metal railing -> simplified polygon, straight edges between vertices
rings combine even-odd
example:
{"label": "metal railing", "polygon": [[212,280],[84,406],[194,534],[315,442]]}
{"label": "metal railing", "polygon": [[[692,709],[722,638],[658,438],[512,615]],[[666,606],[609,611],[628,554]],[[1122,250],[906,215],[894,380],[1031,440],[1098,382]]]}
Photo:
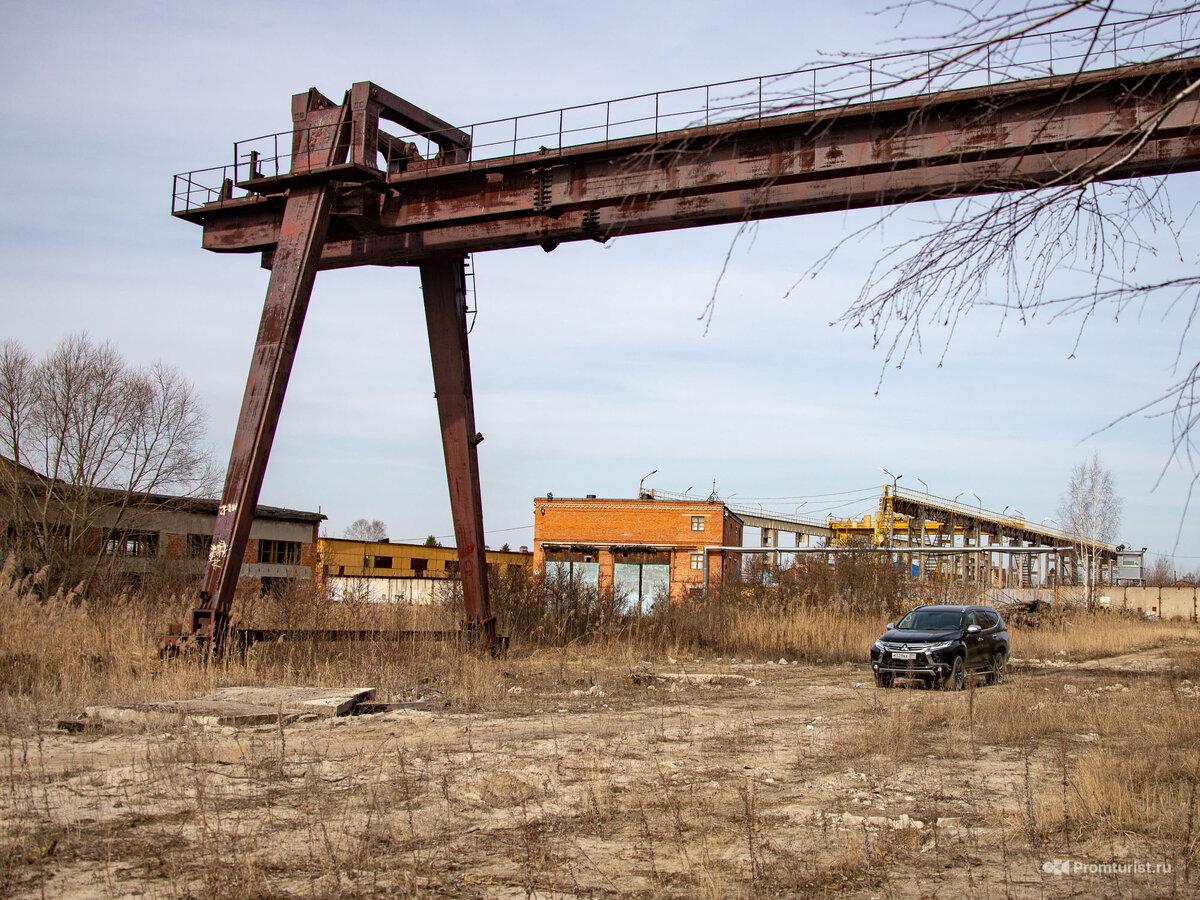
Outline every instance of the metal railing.
{"label": "metal railing", "polygon": [[895,498],[922,504],[927,507],[959,516],[1015,529],[1019,529],[1039,536],[1052,538],[1068,544],[1079,544],[1094,545],[1112,552],[1116,551],[1115,545],[1100,541],[1092,541],[1061,529],[1047,527],[1041,524],[1030,525],[1024,516],[1008,516],[1001,512],[984,509],[981,504],[977,505],[965,504],[932,495],[926,492],[904,488],[896,486]]}
{"label": "metal railing", "polygon": [[[911,97],[955,89],[999,85],[1024,79],[1195,55],[1198,46],[1187,34],[1191,23],[1187,14],[1162,14],[1096,26],[1020,35],[993,41],[890,54],[813,66],[787,72],[643,94],[475,123],[462,129],[472,137],[468,166],[534,153],[560,156],[569,148],[723,124],[766,119],[783,114],[841,107],[854,103]],[[225,178],[235,185],[257,173],[276,176],[291,171],[292,130],[235,142],[233,163],[175,175],[172,212],[187,211],[219,198]],[[399,132],[400,145],[392,144],[382,158],[381,171],[427,171],[441,164],[433,133]],[[238,197],[247,192],[234,188]]]}

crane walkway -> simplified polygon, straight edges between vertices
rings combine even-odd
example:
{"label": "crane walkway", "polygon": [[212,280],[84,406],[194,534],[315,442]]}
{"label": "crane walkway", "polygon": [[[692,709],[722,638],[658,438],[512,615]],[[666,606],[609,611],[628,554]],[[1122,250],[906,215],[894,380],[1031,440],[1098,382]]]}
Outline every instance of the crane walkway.
{"label": "crane walkway", "polygon": [[[754,123],[799,112],[830,112],[867,102],[878,103],[970,89],[999,89],[1019,81],[1140,65],[1152,59],[1182,57],[1191,52],[1175,16],[1163,15],[1111,23],[1102,26],[1018,35],[1003,40],[873,56],[804,67],[790,71],[641,94],[482,121],[456,129],[470,150],[467,169],[531,154],[548,161],[582,147],[608,146],[630,138],[668,138],[680,131],[701,135],[715,126]],[[236,141],[230,163],[176,175],[171,212],[186,213],[212,203],[252,196],[271,178],[284,178],[294,171],[294,129]],[[438,127],[424,130],[401,129],[380,142],[381,170],[410,177],[442,173],[445,161],[440,147],[450,126],[440,121]]]}

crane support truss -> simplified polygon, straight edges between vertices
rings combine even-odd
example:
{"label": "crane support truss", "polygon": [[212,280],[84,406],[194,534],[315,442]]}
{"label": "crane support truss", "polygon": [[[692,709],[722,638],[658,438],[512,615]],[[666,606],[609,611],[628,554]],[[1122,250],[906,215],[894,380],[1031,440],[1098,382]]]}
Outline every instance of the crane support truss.
{"label": "crane support truss", "polygon": [[[313,90],[293,97],[291,145],[286,172],[265,176],[252,152],[245,180],[223,182],[201,206],[190,203],[198,172],[175,177],[176,216],[203,225],[202,246],[215,252],[258,253],[272,272],[199,606],[193,613],[193,634],[219,642],[226,630],[233,593],[314,277],[318,270],[370,265],[420,267],[468,624],[496,645],[483,561],[484,537],[465,316],[462,259],[471,252],[576,241],[776,217],[1188,171],[1200,168],[1200,95],[1188,86],[1200,76],[1200,58],[1187,58],[823,109],[767,116],[473,161],[468,134],[369,82],[356,83],[338,105]],[[414,144],[384,132],[379,120],[392,122],[438,147],[435,155],[421,157]]]}

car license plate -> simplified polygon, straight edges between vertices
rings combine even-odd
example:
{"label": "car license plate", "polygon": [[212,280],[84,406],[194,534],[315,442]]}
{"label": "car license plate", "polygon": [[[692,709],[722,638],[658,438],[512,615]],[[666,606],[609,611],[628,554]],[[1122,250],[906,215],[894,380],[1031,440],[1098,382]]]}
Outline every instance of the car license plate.
{"label": "car license plate", "polygon": [[916,656],[916,652],[897,651],[892,652],[892,658],[898,660],[903,660],[908,661],[915,660]]}

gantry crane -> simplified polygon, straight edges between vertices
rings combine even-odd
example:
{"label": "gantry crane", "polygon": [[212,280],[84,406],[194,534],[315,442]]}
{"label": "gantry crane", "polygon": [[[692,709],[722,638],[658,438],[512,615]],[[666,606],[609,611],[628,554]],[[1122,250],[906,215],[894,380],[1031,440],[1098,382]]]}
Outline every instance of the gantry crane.
{"label": "gantry crane", "polygon": [[[1185,88],[1200,77],[1200,59],[1188,58],[876,100],[871,93],[832,103],[790,101],[775,109],[758,80],[757,108],[752,87],[736,115],[719,118],[706,98],[682,127],[664,128],[657,94],[641,133],[620,135],[609,120],[588,130],[572,129],[565,109],[529,149],[517,139],[520,120],[514,120],[512,146],[481,153],[474,129],[460,129],[370,82],[355,83],[338,104],[313,89],[292,97],[292,129],[249,148],[236,145],[232,165],[176,176],[174,215],[203,227],[202,246],[215,252],[258,253],[271,274],[203,584],[186,639],[219,644],[228,626],[232,597],[316,272],[363,265],[417,266],[420,273],[468,628],[494,648],[497,638],[487,590],[481,495],[466,324],[465,258],[473,252],[578,241],[757,219],[1040,187],[1085,178],[1120,179],[1200,168],[1200,99]],[[175,648],[186,638],[176,628],[166,645]]]}

